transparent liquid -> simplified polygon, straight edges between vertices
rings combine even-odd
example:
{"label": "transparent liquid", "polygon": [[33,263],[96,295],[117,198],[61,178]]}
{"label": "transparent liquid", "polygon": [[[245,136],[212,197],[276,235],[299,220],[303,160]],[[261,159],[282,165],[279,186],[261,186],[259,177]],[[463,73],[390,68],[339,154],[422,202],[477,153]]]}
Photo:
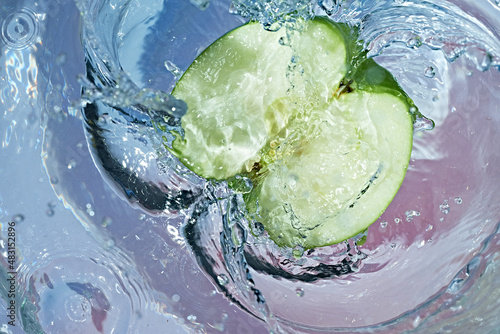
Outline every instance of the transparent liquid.
{"label": "transparent liquid", "polygon": [[[203,10],[186,1],[158,1],[147,4],[95,2],[60,3],[54,9],[42,2],[35,10],[46,13],[46,18],[30,14],[34,21],[53,33],[42,42],[30,36],[21,51],[6,51],[3,88],[2,157],[27,171],[38,165],[37,172],[22,173],[11,163],[2,165],[6,176],[1,189],[2,223],[15,218],[19,220],[19,295],[28,302],[18,313],[26,332],[73,332],[92,333],[117,331],[134,333],[187,331],[241,333],[260,332],[307,333],[321,331],[360,332],[469,332],[481,327],[485,332],[497,330],[498,280],[494,274],[497,267],[500,169],[498,149],[500,122],[498,102],[500,51],[498,31],[499,7],[493,2],[482,4],[483,8],[466,3],[411,1],[322,2],[323,7],[297,3],[299,16],[328,12],[333,19],[360,26],[363,41],[377,61],[391,71],[422,112],[437,124],[432,131],[416,131],[410,168],[398,194],[381,218],[369,228],[363,245],[357,237],[341,244],[317,249],[296,257],[300,250],[279,249],[256,227],[243,220],[241,199],[224,185],[207,182],[182,167],[161,145],[161,134],[154,125],[165,121],[164,116],[175,116],[165,127],[176,127],[175,115],[185,106],[160,91],[170,91],[179,77],[201,51],[226,32],[244,23],[244,17],[256,17],[275,30],[273,13],[289,12],[291,2],[282,2],[277,11],[255,2],[212,2]],[[84,17],[83,45],[88,64],[85,68],[77,30],[55,33],[60,24],[58,10]],[[1,48],[15,50],[7,38]],[[85,89],[84,99],[80,97],[81,84]],[[33,175],[20,182],[19,175]],[[19,189],[20,195],[11,194],[13,188]],[[154,322],[156,330],[146,326]]]}

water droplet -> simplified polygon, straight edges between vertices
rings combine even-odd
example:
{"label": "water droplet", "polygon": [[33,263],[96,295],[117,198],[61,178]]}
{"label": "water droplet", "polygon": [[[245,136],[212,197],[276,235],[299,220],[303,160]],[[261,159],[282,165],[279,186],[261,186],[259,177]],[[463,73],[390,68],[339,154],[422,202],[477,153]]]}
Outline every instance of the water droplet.
{"label": "water droplet", "polygon": [[429,78],[433,78],[436,74],[434,68],[431,66],[429,66],[429,68],[428,66],[424,72],[424,75]]}
{"label": "water droplet", "polygon": [[238,175],[228,181],[228,183],[229,187],[237,193],[241,193],[244,194],[248,193],[252,190],[253,186],[252,182],[249,178],[245,177],[242,177]]}
{"label": "water droplet", "polygon": [[23,221],[24,221],[25,218],[24,215],[20,214],[16,214],[13,218],[13,220],[15,223],[19,223]]}
{"label": "water droplet", "polygon": [[406,221],[409,222],[413,221],[413,218],[416,217],[420,216],[420,212],[415,210],[410,210],[405,212],[406,217]]}
{"label": "water droplet", "polygon": [[415,36],[409,39],[408,39],[406,43],[407,47],[412,48],[417,48],[421,46],[422,44],[422,43],[419,36]]}
{"label": "water droplet", "polygon": [[435,127],[435,125],[434,121],[425,117],[417,117],[413,125],[415,131],[418,132],[426,131],[431,130]]}
{"label": "water droplet", "polygon": [[234,15],[238,14],[238,11],[234,4],[235,3],[231,3],[231,4],[228,11],[229,11],[229,13]]}
{"label": "water droplet", "polygon": [[380,221],[380,225],[383,229],[384,228],[388,226],[388,222],[386,221],[382,221],[381,223]]}
{"label": "water droplet", "polygon": [[173,75],[176,80],[181,79],[179,78],[183,75],[183,71],[179,68],[172,62],[168,60],[164,63],[166,69]]}
{"label": "water droplet", "polygon": [[86,204],[86,209],[87,215],[88,213],[91,217],[95,215],[95,212],[94,212],[91,204],[89,203]]}
{"label": "water droplet", "polygon": [[106,125],[107,123],[107,115],[100,115],[97,120],[97,123],[102,127]]}
{"label": "water droplet", "polygon": [[263,224],[259,222],[255,221],[253,221],[252,224],[252,233],[256,236],[260,236],[264,233],[265,229]]}
{"label": "water droplet", "polygon": [[103,227],[107,227],[111,225],[113,221],[112,222],[112,218],[108,217],[104,217],[102,220],[101,224]]}
{"label": "water droplet", "polygon": [[457,205],[458,203],[458,205],[462,204],[463,201],[462,198],[458,197],[457,196],[454,200]]}
{"label": "water droplet", "polygon": [[426,231],[429,231],[433,229],[433,225],[428,225],[428,228],[427,226]]}
{"label": "water droplet", "polygon": [[220,285],[223,286],[229,283],[229,279],[225,274],[221,274],[217,276],[217,279]]}
{"label": "water droplet", "polygon": [[394,221],[397,225],[398,224],[401,222],[401,219],[399,218],[395,218]]}
{"label": "water droplet", "polygon": [[67,168],[70,169],[70,170],[75,168],[77,164],[75,160],[73,159],[71,159],[68,164]]}
{"label": "water droplet", "polygon": [[174,294],[172,297],[172,301],[175,302],[179,302],[180,298],[180,296],[178,294]]}
{"label": "water droplet", "polygon": [[450,207],[447,200],[444,200],[442,204],[439,207],[441,212],[445,214],[449,214],[450,210]]}
{"label": "water droplet", "polygon": [[305,293],[303,288],[297,288],[295,291],[297,296],[299,297],[303,297]]}
{"label": "water droplet", "polygon": [[49,207],[46,211],[46,215],[49,217],[51,217],[55,215],[55,213],[54,209]]}
{"label": "water droplet", "polygon": [[298,245],[297,247],[296,245],[292,251],[293,256],[297,259],[300,259],[303,255],[305,251],[305,250],[302,246]]}
{"label": "water droplet", "polygon": [[416,328],[417,328],[421,321],[421,320],[420,316],[418,316],[414,319],[413,323],[413,327]]}

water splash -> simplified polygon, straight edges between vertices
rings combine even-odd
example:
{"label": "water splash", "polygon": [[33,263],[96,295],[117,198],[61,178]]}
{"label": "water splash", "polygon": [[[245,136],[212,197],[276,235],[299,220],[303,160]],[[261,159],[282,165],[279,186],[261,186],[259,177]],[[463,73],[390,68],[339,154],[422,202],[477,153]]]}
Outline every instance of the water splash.
{"label": "water splash", "polygon": [[299,18],[306,19],[310,19],[314,16],[313,7],[314,3],[308,0],[270,0],[266,1],[256,0],[233,0],[230,8],[230,12],[252,20],[258,21],[268,30],[275,31],[281,28],[284,23],[291,20],[294,21]]}
{"label": "water splash", "polygon": [[455,61],[459,56],[464,55],[471,60],[480,71],[484,71],[493,66],[500,67],[500,44],[498,35],[477,19],[463,12],[460,8],[448,1],[440,0],[430,2],[426,0],[412,0],[396,3],[392,0],[368,1],[361,2],[352,0],[347,0],[340,6],[340,10],[330,16],[335,20],[346,22],[359,27],[361,40],[369,51],[369,56],[373,57],[381,54],[384,49],[396,43],[404,43],[410,48],[419,48],[424,45],[434,50],[440,50],[450,62]]}
{"label": "water splash", "polygon": [[[178,121],[187,108],[163,91],[138,87],[124,76],[120,76],[119,59],[113,59],[113,53],[102,50],[103,43],[95,39],[99,35],[86,25],[85,46],[87,54],[88,76],[83,80],[87,99],[84,111],[90,142],[94,143],[94,155],[104,171],[111,175],[111,183],[118,183],[126,197],[135,197],[147,212],[167,210],[181,212],[185,222],[182,234],[194,253],[201,268],[230,300],[248,312],[272,324],[273,295],[262,283],[278,276],[286,284],[333,284],[355,284],[357,278],[381,270],[391,261],[377,262],[370,259],[377,251],[365,250],[363,243],[371,234],[366,234],[334,246],[304,252],[300,249],[279,249],[267,238],[262,226],[246,220],[240,195],[252,187],[243,180],[236,180],[239,184],[234,193],[224,184],[216,184],[198,179],[160,147],[158,136],[168,136],[168,130],[179,126]],[[455,61],[461,55],[465,55],[482,71],[499,64],[498,39],[478,21],[448,3],[438,1],[432,4],[426,1],[319,1],[315,3],[307,1],[243,1],[233,1],[230,11],[245,18],[258,20],[270,31],[299,18],[309,18],[315,13],[328,14],[334,19],[358,28],[363,42],[373,58],[397,44],[416,51],[425,47],[441,51],[449,62]],[[119,140],[130,135],[135,146],[141,149],[137,152],[120,157],[113,153],[112,164],[108,164],[110,146],[131,148]],[[419,66],[418,77],[428,81],[436,82],[442,79],[441,67],[426,65],[430,68]],[[420,119],[415,125],[416,132],[432,129],[435,124],[427,119]],[[168,177],[167,186],[161,185],[158,179],[143,175],[148,169]],[[169,62],[166,67],[175,77],[183,71]],[[406,211],[406,218],[409,222],[420,213]],[[304,300],[313,297],[308,293],[295,293]],[[395,218],[395,228],[404,228],[400,218]],[[119,173],[113,172],[115,167],[126,163]],[[153,159],[144,159],[151,150],[155,153]],[[398,250],[396,243],[390,243],[390,250]],[[78,1],[83,12],[86,6],[83,1]],[[200,320],[190,314],[192,322]],[[189,184],[195,183],[196,192]],[[398,240],[398,246],[406,243]],[[420,326],[420,319],[414,326]],[[140,197],[142,191],[147,195]]]}

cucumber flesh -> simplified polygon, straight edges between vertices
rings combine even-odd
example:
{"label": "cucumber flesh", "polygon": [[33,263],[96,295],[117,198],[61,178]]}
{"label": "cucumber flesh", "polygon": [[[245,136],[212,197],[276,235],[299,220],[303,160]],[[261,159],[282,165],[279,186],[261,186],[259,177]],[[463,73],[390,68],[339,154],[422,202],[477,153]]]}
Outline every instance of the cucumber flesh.
{"label": "cucumber flesh", "polygon": [[[178,134],[171,150],[186,166],[201,176],[210,179],[223,180],[240,173],[248,172],[256,162],[260,161],[260,151],[275,135],[285,127],[291,115],[285,108],[278,114],[267,112],[273,103],[283,97],[291,96],[297,103],[306,95],[315,96],[314,100],[327,100],[337,89],[340,81],[346,74],[346,52],[342,36],[326,21],[313,21],[300,36],[300,42],[294,52],[289,46],[281,45],[280,39],[285,39],[285,28],[275,32],[266,31],[257,23],[249,23],[226,34],[205,50],[186,71],[172,93],[175,97],[184,100],[188,106],[188,111],[182,119],[182,123],[185,134],[183,139]],[[307,75],[292,88],[287,72],[292,56]]]}
{"label": "cucumber flesh", "polygon": [[[346,35],[347,28],[323,19],[315,19],[306,23],[304,32],[290,35],[291,47],[279,42],[285,40],[285,28],[275,32],[265,31],[258,23],[249,23],[226,34],[205,50],[183,75],[172,94],[188,103],[188,111],[182,119],[184,138],[177,134],[170,150],[189,168],[207,179],[226,180],[238,175],[249,176],[255,187],[244,196],[249,218],[257,220],[263,224],[271,239],[281,246],[312,248],[338,243],[363,231],[379,217],[396,194],[404,178],[411,154],[413,130],[413,117],[410,111],[411,102],[386,70],[369,59],[367,69],[385,75],[379,86],[363,70],[363,63],[355,70],[350,64],[355,56],[358,64],[362,54],[352,54],[353,37]],[[360,78],[358,87],[349,77]]]}

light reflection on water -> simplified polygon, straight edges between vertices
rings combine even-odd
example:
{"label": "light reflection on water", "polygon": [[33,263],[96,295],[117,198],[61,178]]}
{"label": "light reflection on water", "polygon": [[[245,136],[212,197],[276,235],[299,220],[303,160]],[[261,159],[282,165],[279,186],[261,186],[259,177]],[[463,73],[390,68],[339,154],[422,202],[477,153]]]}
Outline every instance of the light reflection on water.
{"label": "light reflection on water", "polygon": [[[268,321],[267,327],[288,333],[313,332],[321,327],[360,327],[384,322],[384,326],[371,329],[384,332],[456,330],[458,325],[464,333],[479,327],[495,330],[497,323],[493,306],[498,306],[498,277],[494,275],[500,246],[496,227],[500,217],[498,203],[499,154],[495,151],[500,123],[497,96],[498,71],[477,72],[483,61],[481,52],[469,63],[464,56],[450,64],[445,59],[451,55],[422,46],[410,50],[405,44],[413,38],[409,34],[401,45],[391,43],[407,35],[387,36],[376,22],[389,12],[381,10],[367,19],[357,6],[360,2],[346,1],[343,8],[329,8],[336,18],[364,22],[366,39],[374,52],[384,51],[376,60],[388,67],[414,99],[421,112],[436,121],[435,131],[417,134],[408,176],[398,197],[381,218],[387,225],[374,224],[369,230],[366,243],[358,247],[354,241],[312,251],[299,260],[277,248],[264,237],[254,237],[245,225],[235,221],[242,217],[237,206],[225,206],[238,199],[230,195],[224,185],[209,186],[183,169],[175,170],[176,163],[165,151],[155,150],[157,143],[147,115],[133,122],[119,113],[99,120],[99,127],[109,129],[112,136],[103,135],[113,158],[124,164],[130,174],[111,173],[92,145],[98,133],[85,133],[78,105],[73,104],[81,96],[77,75],[85,73],[77,26],[55,34],[62,22],[35,17],[54,36],[25,49],[6,51],[2,57],[2,123],[0,210],[1,222],[18,221],[18,252],[19,297],[26,298],[26,307],[18,312],[26,331],[105,333],[114,330],[131,333],[200,331],[238,333],[267,331],[262,323],[242,312],[243,308]],[[148,52],[135,52],[133,57],[157,60],[142,68],[126,57],[128,46],[143,50],[132,24],[119,55],[138,86],[159,89],[172,86],[176,79],[164,66],[168,60],[184,71],[199,51],[208,45],[206,31],[212,24],[204,16],[227,20],[207,37],[212,40],[243,21],[236,16],[226,16],[228,3],[213,0],[204,12],[186,2],[183,9],[199,16],[199,24],[191,25],[173,50],[168,43],[149,43]],[[182,16],[172,14],[159,3],[142,12],[150,37],[169,41],[169,28],[181,26]],[[197,206],[179,206],[162,213],[158,201],[172,200],[166,194],[189,193],[194,189],[208,201],[195,201]],[[150,184],[157,188],[155,210],[149,210],[136,191],[151,191]],[[59,12],[69,12],[68,23],[79,15],[72,2],[60,2]],[[132,188],[116,175],[134,176],[146,182],[143,187]],[[490,61],[498,66],[498,41],[493,38]],[[156,10],[162,18],[176,18],[173,23],[154,24]],[[172,0],[165,5],[172,11],[181,4]],[[424,1],[400,2],[408,8],[411,3],[428,4]],[[229,305],[217,288],[237,305]],[[101,67],[104,77],[115,74]],[[179,48],[189,55],[180,60]],[[133,21],[135,7],[126,16]],[[171,201],[187,201],[188,195]],[[427,68],[432,67],[434,74],[429,77]],[[364,2],[367,9],[376,2]],[[379,9],[390,2],[378,2]],[[446,213],[439,206],[447,203]],[[278,280],[271,275],[288,278]]]}

